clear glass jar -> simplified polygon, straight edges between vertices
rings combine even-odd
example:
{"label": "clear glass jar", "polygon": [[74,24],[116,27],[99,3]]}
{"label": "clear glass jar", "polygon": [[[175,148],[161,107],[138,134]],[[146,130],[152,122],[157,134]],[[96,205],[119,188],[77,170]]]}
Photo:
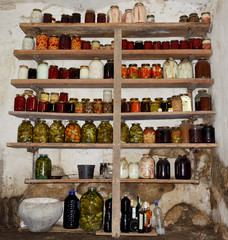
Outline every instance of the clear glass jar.
{"label": "clear glass jar", "polygon": [[139,177],[139,167],[138,163],[136,163],[130,162],[128,168],[129,173],[128,176],[129,174],[129,179],[138,179]]}
{"label": "clear glass jar", "polygon": [[129,141],[130,133],[129,128],[125,122],[123,120],[121,123],[121,142],[124,143],[128,143]]}
{"label": "clear glass jar", "polygon": [[49,159],[47,154],[40,154],[39,158],[36,160],[35,167],[35,178],[38,179],[49,179],[51,176],[51,172],[52,164],[50,159]]}
{"label": "clear glass jar", "polygon": [[173,111],[182,111],[182,101],[180,96],[178,96],[174,95],[173,97],[172,95],[172,99],[171,102],[172,100],[172,105]]}
{"label": "clear glass jar", "polygon": [[33,142],[33,127],[30,121],[23,120],[21,124],[19,125],[18,129],[17,142],[23,142],[21,143],[29,142]]}
{"label": "clear glass jar", "polygon": [[208,92],[205,90],[198,90],[198,92],[196,96],[195,97],[195,111],[200,111],[200,98],[206,93]]}
{"label": "clear glass jar", "polygon": [[107,14],[107,22],[110,23],[118,23],[122,22],[122,14],[118,6],[114,5],[112,6],[111,6]]}
{"label": "clear glass jar", "polygon": [[120,179],[124,179],[128,178],[128,162],[126,158],[122,158],[120,161]]}
{"label": "clear glass jar", "polygon": [[48,125],[47,125],[45,120],[37,120],[39,121],[35,124],[33,134],[33,142],[38,143],[48,143],[49,141],[49,129]]}
{"label": "clear glass jar", "polygon": [[179,70],[178,65],[176,61],[170,57],[171,58],[169,58],[164,62],[163,67],[163,77],[166,78],[178,78],[179,76]]}
{"label": "clear glass jar", "polygon": [[91,49],[93,50],[97,50],[100,49],[100,41],[92,41]]}
{"label": "clear glass jar", "polygon": [[155,22],[155,16],[151,14],[149,15],[147,15],[147,22]]}
{"label": "clear glass jar", "polygon": [[190,122],[187,120],[183,120],[180,126],[182,138],[182,143],[189,143],[189,134]]}
{"label": "clear glass jar", "polygon": [[146,10],[143,4],[144,3],[139,2],[137,3],[136,3],[132,11],[132,22],[135,23],[145,23],[147,18],[146,14]]}
{"label": "clear glass jar", "polygon": [[189,94],[182,94],[180,95],[182,102],[182,111],[192,111],[192,103],[191,98],[187,95]]}
{"label": "clear glass jar", "polygon": [[97,136],[96,135],[97,129],[95,125],[92,120],[87,120],[83,126],[82,125],[81,141],[83,143],[96,143]]}
{"label": "clear glass jar", "polygon": [[28,79],[28,66],[24,65],[20,65],[18,72],[18,79]]}
{"label": "clear glass jar", "polygon": [[106,103],[112,102],[112,90],[103,90],[103,102],[108,102]]}
{"label": "clear glass jar", "polygon": [[179,78],[193,78],[193,67],[191,62],[186,58],[180,62],[179,67]]}
{"label": "clear glass jar", "polygon": [[49,69],[48,63],[44,62],[41,62],[38,66],[37,71],[37,79],[48,79]]}
{"label": "clear glass jar", "polygon": [[80,79],[88,79],[89,77],[89,67],[84,65],[80,67]]}
{"label": "clear glass jar", "polygon": [[89,67],[89,79],[103,79],[104,77],[104,65],[99,58],[95,58],[90,62]]}
{"label": "clear glass jar", "polygon": [[42,21],[43,16],[42,15],[42,11],[39,9],[33,9],[33,10],[30,16],[30,22],[33,23],[41,23]]}
{"label": "clear glass jar", "polygon": [[156,135],[155,131],[153,127],[147,127],[144,129],[143,136],[143,142],[146,143],[155,143],[156,141]]}
{"label": "clear glass jar", "polygon": [[113,128],[111,124],[110,125],[109,121],[101,121],[101,122],[98,127],[97,132],[97,142],[100,143],[112,143],[113,141]]}
{"label": "clear glass jar", "polygon": [[81,129],[78,123],[74,120],[70,120],[65,129],[65,142],[68,143],[80,143],[81,137]]}
{"label": "clear glass jar", "polygon": [[28,36],[26,35],[23,40],[22,45],[22,50],[33,50],[35,46],[35,42],[32,36]]}
{"label": "clear glass jar", "polygon": [[111,163],[107,163],[107,167],[106,167],[104,175],[106,179],[111,179],[112,178],[113,168],[113,164]]}
{"label": "clear glass jar", "polygon": [[122,18],[123,23],[132,23],[132,9],[126,9],[124,14],[123,15],[123,20]]}
{"label": "clear glass jar", "polygon": [[143,154],[143,156],[140,160],[139,164],[140,178],[147,179],[154,179],[155,177],[155,162],[151,155],[149,154]]}
{"label": "clear glass jar", "polygon": [[63,124],[62,125],[62,121],[58,120],[54,120],[54,121],[50,127],[49,134],[49,142],[54,143],[62,143],[64,142],[64,138],[65,128]]}
{"label": "clear glass jar", "polygon": [[132,123],[132,125],[130,129],[130,143],[143,143],[143,131],[139,123]]}

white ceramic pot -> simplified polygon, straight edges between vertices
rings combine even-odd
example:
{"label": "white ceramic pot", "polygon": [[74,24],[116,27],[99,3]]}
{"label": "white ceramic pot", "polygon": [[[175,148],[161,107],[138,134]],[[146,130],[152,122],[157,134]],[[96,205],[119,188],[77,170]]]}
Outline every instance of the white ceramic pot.
{"label": "white ceramic pot", "polygon": [[61,216],[63,212],[63,208],[61,203],[59,200],[52,198],[29,198],[31,199],[27,199],[23,200],[19,207],[19,215],[26,225],[31,232],[46,232],[51,230],[54,224],[58,221]]}

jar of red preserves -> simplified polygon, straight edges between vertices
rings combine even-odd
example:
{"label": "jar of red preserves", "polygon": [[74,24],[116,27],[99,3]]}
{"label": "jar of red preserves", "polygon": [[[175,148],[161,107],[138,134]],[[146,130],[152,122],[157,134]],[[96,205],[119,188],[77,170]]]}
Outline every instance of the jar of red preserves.
{"label": "jar of red preserves", "polygon": [[83,40],[82,42],[81,49],[91,49],[91,45],[90,41],[87,41]]}
{"label": "jar of red preserves", "polygon": [[95,11],[93,10],[87,10],[85,16],[85,23],[95,23]]}
{"label": "jar of red preserves", "polygon": [[127,39],[122,39],[122,50],[128,49],[128,43]]}
{"label": "jar of red preserves", "polygon": [[126,48],[130,50],[134,49],[134,42],[132,41],[128,41],[127,44],[128,47]]}
{"label": "jar of red preserves", "polygon": [[192,43],[192,48],[195,49],[202,49],[202,40],[199,38],[193,38]]}
{"label": "jar of red preserves", "polygon": [[39,101],[38,108],[38,112],[47,112],[47,110],[48,102],[44,101]]}
{"label": "jar of red preserves", "polygon": [[14,111],[25,111],[25,108],[26,100],[23,94],[16,94],[16,96],[14,100]]}
{"label": "jar of red preserves", "polygon": [[76,35],[77,36],[73,36],[71,42],[71,49],[74,50],[80,50],[81,48],[82,42],[80,36]]}
{"label": "jar of red preserves", "polygon": [[48,78],[51,79],[58,79],[59,73],[58,66],[54,65],[52,65],[49,67],[49,71]]}
{"label": "jar of red preserves", "polygon": [[198,78],[211,78],[211,72],[210,63],[205,59],[199,59],[195,66],[195,77]]}
{"label": "jar of red preserves", "polygon": [[69,69],[70,79],[79,79],[80,77],[80,69],[78,68],[73,68],[73,67]]}
{"label": "jar of red preserves", "polygon": [[180,49],[188,49],[188,41],[186,40],[180,40]]}
{"label": "jar of red preserves", "polygon": [[70,77],[70,73],[69,69],[63,68],[62,71],[62,79],[69,79]]}
{"label": "jar of red preserves", "polygon": [[156,141],[156,136],[155,131],[153,127],[146,127],[144,131],[143,132],[143,143],[155,143]]}
{"label": "jar of red preserves", "polygon": [[182,143],[182,136],[181,131],[179,127],[172,127],[171,130],[171,143]]}
{"label": "jar of red preserves", "polygon": [[150,105],[151,99],[149,98],[143,98],[141,102],[141,112],[150,112]]}
{"label": "jar of red preserves", "polygon": [[161,65],[159,64],[153,64],[152,67],[151,71],[152,69],[152,78],[162,78],[163,77]]}
{"label": "jar of red preserves", "polygon": [[139,73],[138,69],[137,64],[130,64],[128,70],[128,77],[131,78],[138,78],[139,77]]}
{"label": "jar of red preserves", "polygon": [[162,44],[162,49],[170,49],[170,42],[168,41],[163,41]]}
{"label": "jar of red preserves", "polygon": [[57,112],[62,113],[66,112],[65,111],[65,102],[61,101],[57,102]]}
{"label": "jar of red preserves", "polygon": [[48,37],[45,33],[41,33],[37,35],[36,40],[36,49],[39,50],[47,50],[48,48]]}
{"label": "jar of red preserves", "polygon": [[61,17],[61,23],[69,23],[70,21],[70,16],[66,14],[62,14]]}
{"label": "jar of red preserves", "polygon": [[59,101],[66,102],[68,101],[68,93],[62,92],[60,94]]}
{"label": "jar of red preserves", "polygon": [[132,98],[130,99],[131,103],[131,112],[140,112],[141,111],[140,108],[140,100],[139,102],[138,98]]}
{"label": "jar of red preserves", "polygon": [[143,64],[141,65],[140,74],[140,78],[151,78],[151,69],[150,64]]}
{"label": "jar of red preserves", "polygon": [[152,41],[144,41],[144,49],[152,49],[153,48]]}
{"label": "jar of red preserves", "polygon": [[192,143],[202,143],[202,127],[199,125],[191,125],[189,131],[189,142]]}
{"label": "jar of red preserves", "polygon": [[161,49],[161,42],[159,41],[154,41],[153,44],[153,49]]}
{"label": "jar of red preserves", "polygon": [[98,13],[97,16],[97,23],[106,23],[106,14],[104,13]]}
{"label": "jar of red preserves", "polygon": [[48,49],[51,50],[55,50],[59,49],[59,38],[55,35],[53,35],[49,38],[48,43]]}
{"label": "jar of red preserves", "polygon": [[59,47],[59,49],[71,49],[71,40],[70,36],[63,34],[60,36]]}
{"label": "jar of red preserves", "polygon": [[127,64],[122,64],[121,71],[122,78],[125,79],[128,77],[128,71],[126,65]]}
{"label": "jar of red preserves", "polygon": [[177,40],[172,40],[171,43],[171,49],[179,49],[179,41]]}
{"label": "jar of red preserves", "polygon": [[26,111],[37,111],[37,104],[38,102],[36,97],[35,96],[31,96],[31,94],[27,99],[26,107]]}

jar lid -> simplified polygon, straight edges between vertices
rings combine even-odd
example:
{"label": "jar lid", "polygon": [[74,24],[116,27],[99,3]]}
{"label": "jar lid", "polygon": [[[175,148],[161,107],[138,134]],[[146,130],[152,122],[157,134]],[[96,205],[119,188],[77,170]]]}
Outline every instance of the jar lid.
{"label": "jar lid", "polygon": [[136,43],[143,43],[143,41],[139,40],[137,41],[134,42]]}
{"label": "jar lid", "polygon": [[43,12],[39,9],[35,8],[35,9],[32,10],[35,11]]}
{"label": "jar lid", "polygon": [[59,93],[53,92],[52,91],[51,95],[59,95]]}
{"label": "jar lid", "polygon": [[196,16],[198,17],[198,14],[196,13],[191,13],[189,16],[189,17]]}
{"label": "jar lid", "polygon": [[87,12],[85,13],[95,13],[95,11],[91,9],[89,9],[85,11]]}
{"label": "jar lid", "polygon": [[132,9],[125,9],[125,12],[127,12],[131,11],[132,13]]}
{"label": "jar lid", "polygon": [[148,63],[141,64],[141,68],[142,67],[148,66],[147,67],[149,66],[150,68],[150,64],[149,63]]}
{"label": "jar lid", "polygon": [[99,13],[96,15],[105,15],[106,17],[106,14],[104,13]]}
{"label": "jar lid", "polygon": [[147,14],[147,18],[151,17],[152,18],[156,17],[152,14],[148,15]]}
{"label": "jar lid", "polygon": [[38,65],[43,64],[48,65],[48,63],[46,62],[42,62]]}
{"label": "jar lid", "polygon": [[120,8],[116,5],[113,5],[109,8]]}
{"label": "jar lid", "polygon": [[142,98],[142,101],[151,101],[151,98],[147,97],[148,98]]}
{"label": "jar lid", "polygon": [[138,101],[138,98],[130,98],[130,101]]}
{"label": "jar lid", "polygon": [[186,15],[181,15],[180,18],[188,18],[188,16]]}
{"label": "jar lid", "polygon": [[99,43],[101,42],[97,40],[93,40],[92,43]]}
{"label": "jar lid", "polygon": [[20,67],[24,67],[28,68],[28,66],[26,65],[20,65]]}
{"label": "jar lid", "polygon": [[50,65],[50,68],[58,68],[58,66],[56,65]]}
{"label": "jar lid", "polygon": [[24,97],[24,94],[16,94],[17,97],[20,96]]}
{"label": "jar lid", "polygon": [[203,12],[202,14],[201,12],[201,16],[205,14],[209,14],[210,16],[210,12]]}
{"label": "jar lid", "polygon": [[85,65],[82,65],[81,67],[80,65],[80,69],[85,68],[89,69],[89,67]]}
{"label": "jar lid", "polygon": [[133,63],[128,65],[130,66],[128,67],[133,67],[131,66],[137,67],[137,64]]}

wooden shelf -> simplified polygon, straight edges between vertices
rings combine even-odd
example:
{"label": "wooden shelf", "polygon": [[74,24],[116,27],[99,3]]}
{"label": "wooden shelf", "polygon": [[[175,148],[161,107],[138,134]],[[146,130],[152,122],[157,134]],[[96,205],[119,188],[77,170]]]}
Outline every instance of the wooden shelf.
{"label": "wooden shelf", "polygon": [[[130,233],[120,233],[120,236],[138,237],[155,237],[159,235],[154,231],[151,232],[147,233],[146,233],[128,232]],[[100,230],[96,232],[96,235],[105,236],[110,236],[113,234],[111,233],[105,232],[102,230]]]}
{"label": "wooden shelf", "polygon": [[105,37],[114,38],[114,28],[122,29],[122,34],[124,38],[129,37],[127,38],[135,37],[133,38],[158,37],[179,37],[194,36],[205,37],[210,25],[206,23],[181,23],[177,22],[171,23],[170,22],[164,23],[157,23],[57,23],[53,24],[43,23],[36,24],[26,23],[21,23],[20,28],[27,34],[31,35],[35,37],[36,35],[36,31],[39,30],[48,34],[49,36],[54,34],[57,35],[66,34],[73,35],[77,34],[83,37],[89,37],[93,38],[98,37],[104,38]]}
{"label": "wooden shelf", "polygon": [[[42,88],[113,88],[114,80],[112,79],[12,79],[10,84],[17,88],[29,88],[33,89]],[[144,79],[138,78],[140,79],[121,79],[122,84],[122,88],[146,88],[150,87],[157,88],[193,88],[191,89],[198,88],[207,88],[213,85],[214,79],[203,78],[181,79]]]}
{"label": "wooden shelf", "polygon": [[52,184],[56,183],[60,184],[71,183],[110,183],[113,181],[110,179],[95,179],[97,178],[91,179],[32,179],[26,178],[24,182],[26,184]]}
{"label": "wooden shelf", "polygon": [[[49,60],[91,60],[96,57],[98,57],[103,60],[113,59],[114,55],[114,50],[14,50],[14,56],[20,60],[34,60],[38,61]],[[176,59],[182,59],[186,57],[190,57],[192,59],[198,59],[202,58],[207,59],[212,55],[212,50],[202,49],[172,49],[168,50],[122,50],[122,59],[125,60],[164,60],[169,57]]]}
{"label": "wooden shelf", "polygon": [[199,180],[191,179],[187,180],[179,179],[120,179],[120,182],[123,183],[146,183],[163,184],[199,184]]}

